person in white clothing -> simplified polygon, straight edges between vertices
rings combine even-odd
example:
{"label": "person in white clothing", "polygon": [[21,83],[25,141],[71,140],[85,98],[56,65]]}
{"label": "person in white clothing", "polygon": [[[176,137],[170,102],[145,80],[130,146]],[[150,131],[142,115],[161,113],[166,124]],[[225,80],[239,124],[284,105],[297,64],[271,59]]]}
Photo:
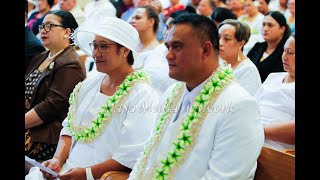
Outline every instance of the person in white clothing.
{"label": "person in white clothing", "polygon": [[293,33],[287,40],[284,46],[284,51],[282,55],[282,60],[285,72],[272,73],[270,74],[256,93],[255,97],[256,96],[259,107],[260,115],[260,119],[264,125],[265,139],[265,145],[272,147],[281,151],[291,150],[295,150],[295,36]]}
{"label": "person in white clothing", "polygon": [[261,123],[258,119],[258,108],[254,97],[252,96],[237,83],[231,67],[225,63],[220,65],[218,61],[219,44],[218,37],[218,31],[213,21],[206,17],[201,15],[191,13],[180,15],[175,19],[166,39],[165,44],[168,49],[167,58],[169,66],[169,76],[179,81],[167,89],[160,102],[160,106],[164,110],[157,115],[157,123],[143,151],[140,155],[130,175],[128,180],[171,179],[176,180],[223,179],[234,180],[253,179],[255,171],[257,159],[260,153],[264,140],[263,128]]}
{"label": "person in white clothing", "polygon": [[[57,149],[53,158],[42,163],[45,166],[59,173],[58,178],[62,180],[68,179],[87,180],[99,179],[105,172],[112,171],[130,171],[133,167],[140,152],[142,152],[145,142],[150,134],[152,128],[155,124],[155,113],[146,109],[147,106],[158,104],[158,99],[157,95],[148,83],[148,76],[144,72],[139,70],[144,65],[136,50],[136,46],[139,42],[138,32],[128,23],[116,17],[107,17],[100,21],[88,21],[82,26],[76,29],[74,36],[76,44],[85,52],[94,58],[99,74],[89,77],[75,87],[69,99],[70,106],[68,116],[63,122],[63,128],[60,133],[60,137]],[[56,178],[45,172],[42,173],[39,168],[33,167],[25,179],[28,180],[35,179]]]}
{"label": "person in white clothing", "polygon": [[261,79],[258,71],[256,67],[253,63],[242,51],[245,44],[247,43],[250,36],[250,28],[245,24],[237,20],[231,19],[227,19],[222,22],[218,25],[220,41],[219,42],[220,47],[219,52],[220,57],[228,63],[229,63],[234,70],[235,75],[239,84],[247,90],[250,94],[254,96],[254,95],[257,90],[261,85]]}
{"label": "person in white clothing", "polygon": [[84,9],[84,13],[86,17],[86,18],[90,18],[91,16],[95,16],[95,14],[97,14],[101,15],[105,17],[116,17],[116,9],[112,3],[108,0],[96,0],[89,2],[85,5]]}
{"label": "person in white clothing", "polygon": [[170,86],[177,81],[176,80],[169,77],[168,72],[169,74],[169,69],[167,60],[165,56],[166,56],[167,49],[165,45],[162,43],[156,47],[154,48],[156,49],[151,50],[148,55],[144,61],[144,65],[143,70],[150,76],[151,84],[151,85],[160,97],[162,97],[162,95],[169,86]]}
{"label": "person in white clothing", "polygon": [[74,16],[76,20],[79,25],[80,26],[86,19],[85,13],[84,12],[78,3],[77,0],[59,0],[60,9],[62,10],[69,11]]}
{"label": "person in white clothing", "polygon": [[241,15],[238,19],[240,22],[245,23],[250,27],[251,34],[249,39],[247,43],[244,46],[243,51],[245,55],[246,55],[255,44],[257,42],[263,42],[264,40],[262,35],[263,25],[262,27],[264,16],[264,15],[258,11],[258,7],[254,5],[254,0],[246,0],[244,4],[244,6],[245,14]]}

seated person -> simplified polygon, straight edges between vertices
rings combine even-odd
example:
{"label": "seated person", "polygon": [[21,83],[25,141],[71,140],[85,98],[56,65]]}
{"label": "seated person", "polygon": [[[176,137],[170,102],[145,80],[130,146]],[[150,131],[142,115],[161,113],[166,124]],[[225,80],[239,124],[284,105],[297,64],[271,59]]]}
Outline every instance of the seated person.
{"label": "seated person", "polygon": [[265,143],[266,145],[279,150],[295,149],[295,36],[294,34],[289,37],[284,46],[284,51],[282,55],[282,60],[284,69],[286,72],[271,73],[266,80],[262,85],[257,91],[255,95],[259,106],[260,114],[260,118],[264,126],[265,138]]}
{"label": "seated person", "polygon": [[[150,105],[158,105],[158,96],[148,83],[148,77],[144,72],[134,70],[139,69],[143,66],[143,61],[135,49],[139,41],[138,31],[128,23],[116,17],[107,17],[102,19],[95,19],[94,22],[88,21],[78,28],[74,33],[76,44],[85,52],[94,58],[99,73],[86,79],[77,85],[70,97],[70,104],[68,116],[63,123],[63,128],[61,132],[58,147],[52,159],[43,162],[43,165],[59,173],[59,179],[85,179],[89,180],[98,179],[106,172],[111,171],[129,171],[135,164],[138,154],[143,151],[144,143],[148,137],[155,122],[155,113],[145,108]],[[39,171],[39,168],[33,167],[25,179],[29,180],[49,178],[54,178],[52,175]]]}
{"label": "seated person", "polygon": [[162,97],[160,107],[164,107],[157,117],[157,123],[144,151],[140,155],[130,175],[128,180],[159,179],[191,180],[208,179],[220,180],[225,179],[253,179],[258,159],[264,140],[262,123],[258,120],[258,109],[255,98],[237,83],[231,67],[225,63],[219,65],[219,37],[217,28],[212,20],[207,17],[191,13],[178,16],[173,21],[173,25],[169,31],[165,40],[165,44],[168,49],[167,58],[169,66],[169,76],[179,81],[168,88]]}
{"label": "seated person", "polygon": [[45,51],[45,49],[42,44],[41,42],[31,30],[27,25],[28,10],[28,6],[29,2],[26,0],[25,1],[25,60],[24,65],[25,63],[25,69],[27,68],[31,61],[33,57]]}
{"label": "seated person", "polygon": [[57,10],[51,12],[44,17],[44,20],[39,27],[40,36],[43,44],[48,50],[34,57],[27,68],[25,76],[25,155],[38,161],[44,161],[52,158],[57,146],[59,138],[59,134],[62,128],[62,121],[67,117],[68,109],[68,99],[74,88],[79,82],[85,80],[85,72],[80,63],[80,58],[74,49],[73,40],[69,38],[70,36],[78,26],[77,22],[71,13],[61,10]]}
{"label": "seated person", "polygon": [[232,68],[239,84],[247,90],[250,94],[254,96],[255,92],[261,85],[261,81],[259,73],[257,68],[255,65],[243,52],[244,45],[247,43],[250,36],[250,30],[249,26],[237,20],[231,19],[227,19],[222,21],[218,27],[219,34],[220,38],[219,43],[219,54],[221,58],[231,65]]}

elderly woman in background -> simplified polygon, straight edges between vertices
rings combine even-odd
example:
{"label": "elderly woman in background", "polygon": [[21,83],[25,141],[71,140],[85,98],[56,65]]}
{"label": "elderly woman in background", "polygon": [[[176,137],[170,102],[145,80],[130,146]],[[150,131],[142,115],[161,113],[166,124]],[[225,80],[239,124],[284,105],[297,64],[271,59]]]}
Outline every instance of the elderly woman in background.
{"label": "elderly woman in background", "polygon": [[76,84],[85,79],[85,72],[80,63],[80,58],[71,44],[73,41],[69,37],[78,26],[72,14],[61,10],[56,10],[45,16],[43,23],[39,26],[40,36],[43,44],[48,50],[39,55],[35,56],[26,70],[25,79],[25,154],[31,158],[41,161],[52,158],[57,146],[60,131],[62,127],[62,122],[67,115],[68,109],[68,102],[69,96]]}
{"label": "elderly woman in background", "polygon": [[[148,76],[144,72],[135,70],[143,67],[143,61],[136,50],[136,46],[139,42],[139,35],[135,28],[126,22],[116,17],[108,17],[101,19],[96,19],[86,22],[76,30],[74,35],[77,44],[85,53],[94,58],[98,72],[95,76],[91,76],[76,86],[70,98],[70,104],[68,116],[63,122],[63,129],[61,130],[59,144],[57,149],[53,158],[47,161],[43,162],[43,165],[59,173],[59,180],[72,179],[83,179],[90,180],[99,179],[106,171],[129,171],[135,164],[138,154],[143,151],[144,144],[148,137],[155,122],[155,117],[156,113],[149,109],[150,106],[158,104],[158,96],[148,83]],[[32,168],[26,178],[28,180],[51,178],[55,177],[44,172],[43,174],[36,168]]]}
{"label": "elderly woman in background", "polygon": [[265,145],[275,148],[279,150],[295,149],[295,36],[294,34],[289,37],[284,46],[284,51],[282,55],[282,61],[285,72],[271,73],[262,85],[255,94],[259,107],[260,114],[260,118],[264,126],[265,138]]}
{"label": "elderly woman in background", "polygon": [[220,36],[219,45],[220,45],[219,50],[219,57],[228,62],[234,70],[235,75],[239,84],[243,87],[253,96],[261,84],[260,76],[258,71],[256,67],[249,58],[244,55],[243,50],[244,45],[247,43],[250,36],[250,30],[249,26],[237,20],[231,19],[227,19],[220,23],[219,28],[219,38]]}
{"label": "elderly woman in background", "polygon": [[271,11],[265,15],[263,22],[263,32],[262,32],[265,42],[257,42],[254,46],[248,53],[247,55],[257,67],[259,71],[262,83],[264,82],[268,75],[273,72],[283,72],[283,66],[281,57],[283,52],[283,47],[286,41],[290,35],[291,31],[289,27],[283,14],[277,11]]}

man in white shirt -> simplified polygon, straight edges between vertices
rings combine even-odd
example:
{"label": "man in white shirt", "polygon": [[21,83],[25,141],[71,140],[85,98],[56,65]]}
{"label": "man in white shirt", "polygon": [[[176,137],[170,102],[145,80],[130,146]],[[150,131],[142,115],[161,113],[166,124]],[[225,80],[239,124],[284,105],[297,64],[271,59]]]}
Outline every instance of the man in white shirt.
{"label": "man in white shirt", "polygon": [[169,66],[169,76],[179,81],[168,88],[164,94],[160,106],[164,110],[157,115],[157,124],[144,150],[140,155],[130,175],[128,180],[163,179],[186,180],[205,179],[220,179],[236,180],[253,179],[256,168],[256,162],[261,150],[264,140],[264,136],[262,124],[258,119],[258,108],[254,97],[252,96],[237,83],[231,67],[226,64],[218,65],[219,40],[217,28],[211,20],[206,17],[195,14],[179,15],[173,22],[173,26],[170,30],[165,41],[168,51],[166,56]]}

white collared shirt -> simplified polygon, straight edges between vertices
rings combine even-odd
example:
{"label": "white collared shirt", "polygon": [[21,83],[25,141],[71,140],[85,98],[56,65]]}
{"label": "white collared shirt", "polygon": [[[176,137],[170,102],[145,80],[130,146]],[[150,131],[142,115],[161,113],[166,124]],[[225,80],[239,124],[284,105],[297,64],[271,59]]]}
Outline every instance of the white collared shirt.
{"label": "white collared shirt", "polygon": [[175,118],[174,119],[172,123],[173,123],[178,119],[186,116],[189,111],[192,104],[196,97],[199,93],[206,82],[207,81],[204,81],[196,87],[191,91],[190,92],[185,84],[184,89],[184,94],[182,99],[180,103],[180,107]]}

